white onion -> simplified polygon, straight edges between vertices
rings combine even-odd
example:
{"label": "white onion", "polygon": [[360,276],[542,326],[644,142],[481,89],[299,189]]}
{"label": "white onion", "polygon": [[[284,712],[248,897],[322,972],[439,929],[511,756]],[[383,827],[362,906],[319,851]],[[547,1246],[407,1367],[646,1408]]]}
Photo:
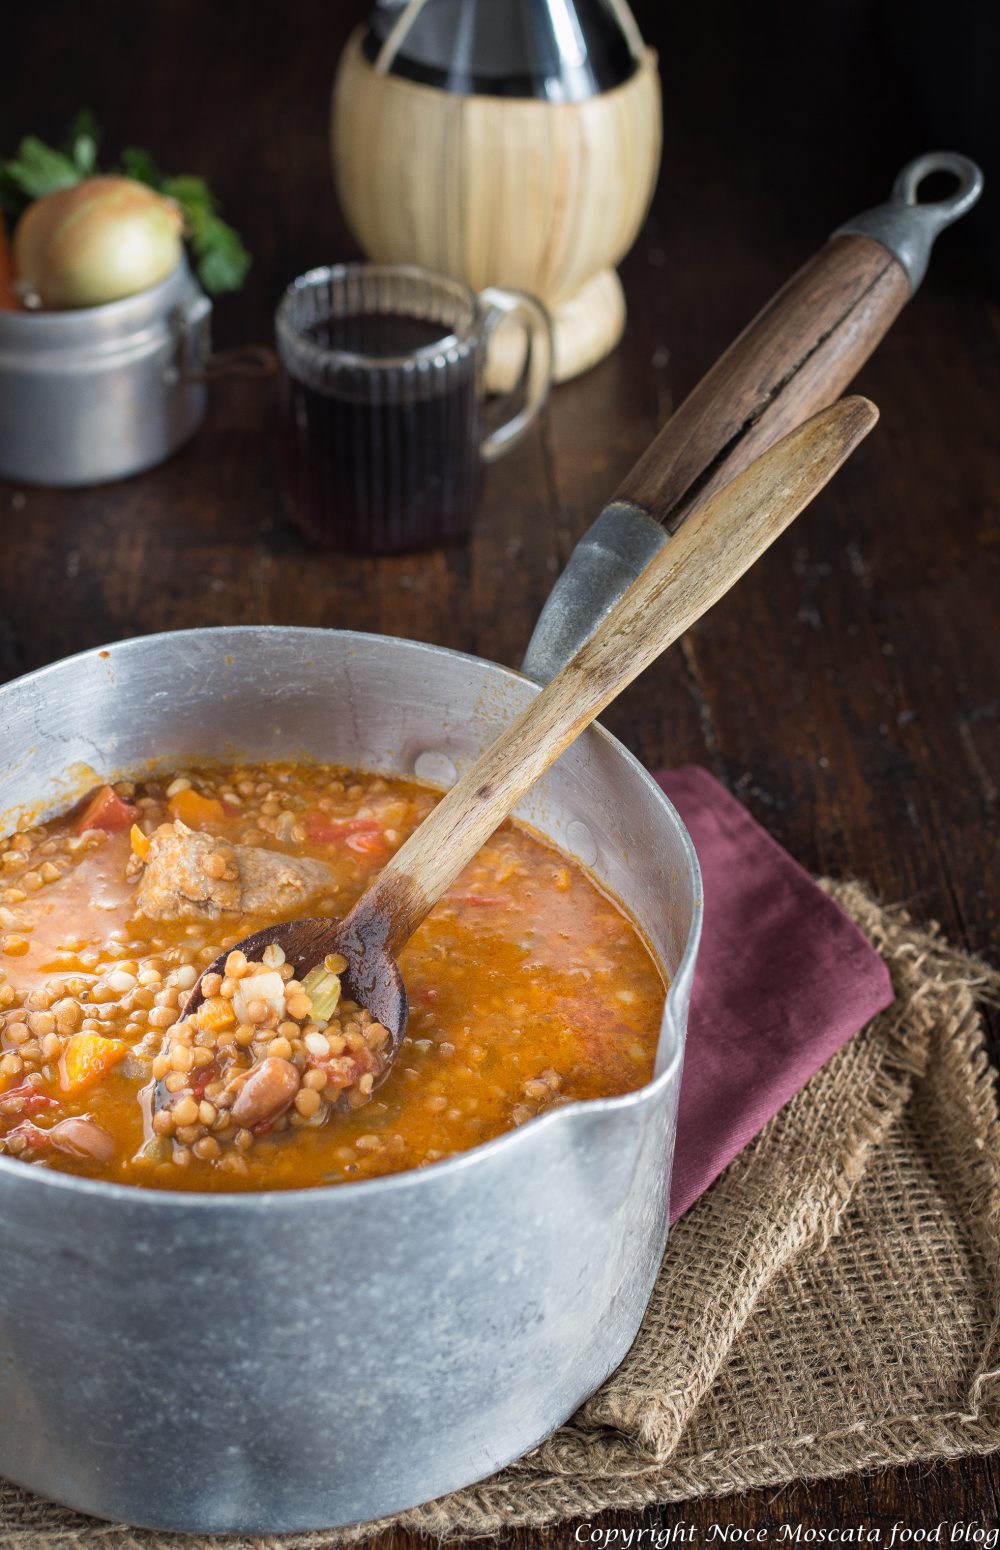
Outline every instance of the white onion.
{"label": "white onion", "polygon": [[249,1023],[249,1005],[254,1001],[263,1001],[280,1021],[285,1016],[285,984],[280,975],[276,970],[242,977],[233,998],[233,1006],[240,1023]]}
{"label": "white onion", "polygon": [[182,250],[183,216],[177,204],[132,179],[111,176],[90,178],[31,203],[17,225],[13,240],[13,257],[18,289],[46,309],[63,309],[99,305],[143,291],[163,280],[177,266]]}

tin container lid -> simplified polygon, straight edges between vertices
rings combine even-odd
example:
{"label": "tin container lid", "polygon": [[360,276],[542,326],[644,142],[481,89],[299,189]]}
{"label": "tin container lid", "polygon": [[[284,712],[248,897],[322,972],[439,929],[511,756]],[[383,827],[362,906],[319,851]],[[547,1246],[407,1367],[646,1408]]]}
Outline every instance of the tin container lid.
{"label": "tin container lid", "polygon": [[192,297],[202,294],[183,253],[175,269],[159,283],[131,296],[92,307],[52,310],[0,310],[0,354],[32,355],[65,350],[95,352],[114,348],[149,329],[162,330],[173,314],[190,305]]}
{"label": "tin container lid", "polygon": [[644,50],[640,34],[625,0],[378,0],[371,10],[363,51],[377,69],[456,93],[535,98],[557,102],[580,101],[623,84],[634,72]]}

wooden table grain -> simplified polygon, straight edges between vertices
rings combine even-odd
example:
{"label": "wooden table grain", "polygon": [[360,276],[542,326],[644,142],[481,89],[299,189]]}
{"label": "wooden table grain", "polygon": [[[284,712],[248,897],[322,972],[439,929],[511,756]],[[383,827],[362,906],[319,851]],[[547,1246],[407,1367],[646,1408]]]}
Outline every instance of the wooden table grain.
{"label": "wooden table grain", "polygon": [[[536,432],[489,472],[475,537],[467,549],[377,561],[311,553],[284,523],[275,450],[273,384],[231,380],[214,386],[208,422],[196,441],[163,468],[121,484],[72,493],[0,485],[0,678],[9,678],[77,650],[151,630],[250,622],[343,626],[422,638],[516,665],[540,607],[571,549],[659,424],[750,316],[841,219],[883,199],[900,164],[925,145],[898,71],[890,70],[872,2],[668,7],[649,0],[634,9],[661,56],[666,102],[665,164],[651,214],[622,272],[631,310],[624,344],[596,370],[558,390]],[[793,855],[815,872],[857,876],[975,952],[995,952],[1000,699],[997,634],[1000,352],[997,309],[966,233],[945,236],[926,283],[856,383],[882,410],[880,427],[811,511],[718,609],[624,695],[604,719],[649,767],[698,761],[714,771]],[[91,105],[105,125],[108,149],[142,143],[166,166],[205,172],[256,256],[246,292],[217,306],[217,345],[269,340],[275,297],[294,273],[354,253],[333,199],[326,142],[329,89],[337,53],[364,6],[330,0],[263,0],[241,7],[172,0],[50,1],[6,16],[0,150],[9,153],[22,131],[57,137],[75,109]],[[755,1527],[999,1521],[1000,1469],[991,1459],[899,1469],[594,1520],[597,1527],[656,1529],[679,1523]],[[577,1524],[540,1532],[510,1531],[500,1543],[529,1550],[572,1545]],[[417,1550],[414,1535],[382,1535],[377,1550]]]}

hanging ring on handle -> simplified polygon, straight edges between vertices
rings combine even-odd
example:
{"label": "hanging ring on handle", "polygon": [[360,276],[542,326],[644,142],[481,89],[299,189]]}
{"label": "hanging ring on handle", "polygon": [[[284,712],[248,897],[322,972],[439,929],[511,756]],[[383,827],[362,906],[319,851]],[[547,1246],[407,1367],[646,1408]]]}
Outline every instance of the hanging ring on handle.
{"label": "hanging ring on handle", "polygon": [[[943,226],[959,219],[978,201],[983,189],[984,177],[978,165],[965,156],[952,152],[942,151],[925,153],[907,164],[898,175],[893,186],[892,194],[893,200],[939,215]],[[951,174],[958,180],[956,189],[949,196],[936,200],[920,200],[919,187],[924,180],[935,173]]]}
{"label": "hanging ring on handle", "polygon": [[[838,228],[832,235],[860,234],[874,238],[891,252],[906,272],[912,295],[923,279],[934,242],[941,231],[963,216],[979,200],[983,187],[983,173],[976,163],[958,153],[941,151],[926,153],[906,165],[895,179],[891,198],[887,203],[863,213]],[[943,172],[958,179],[958,187],[944,199],[923,201],[919,200],[919,186],[929,175]]]}

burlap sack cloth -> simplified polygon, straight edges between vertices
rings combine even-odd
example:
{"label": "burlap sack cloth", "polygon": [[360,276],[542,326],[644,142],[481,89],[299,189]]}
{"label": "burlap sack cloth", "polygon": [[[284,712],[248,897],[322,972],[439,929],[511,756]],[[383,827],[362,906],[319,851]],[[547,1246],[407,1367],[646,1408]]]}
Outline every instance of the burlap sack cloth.
{"label": "burlap sack cloth", "polygon": [[[440,1537],[485,1535],[503,1528],[785,1482],[792,1478],[827,1477],[869,1467],[993,1450],[1000,1445],[1000,1137],[992,1071],[984,1054],[976,1001],[997,998],[1000,977],[914,925],[903,912],[879,908],[856,884],[828,885],[890,965],[898,1000],[835,1056],[676,1226],[643,1328],[622,1367],[568,1424],[533,1454],[482,1484],[369,1527],[266,1541],[282,1550],[315,1549],[356,1541],[390,1521]],[[5,1550],[185,1550],[196,1541],[99,1524],[0,1485],[0,1545]],[[227,1550],[264,1541],[213,1540]]]}

